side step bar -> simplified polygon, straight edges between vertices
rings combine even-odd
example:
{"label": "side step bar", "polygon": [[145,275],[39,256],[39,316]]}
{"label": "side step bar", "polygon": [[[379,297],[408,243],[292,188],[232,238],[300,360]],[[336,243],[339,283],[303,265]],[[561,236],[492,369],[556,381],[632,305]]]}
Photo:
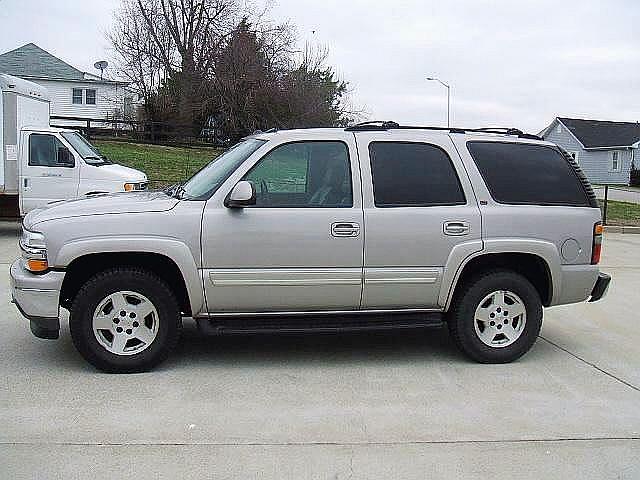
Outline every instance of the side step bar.
{"label": "side step bar", "polygon": [[440,327],[444,325],[444,314],[437,312],[427,313],[410,313],[376,314],[366,315],[361,313],[353,314],[327,315],[296,315],[236,317],[228,317],[224,316],[207,318],[196,318],[198,328],[207,335],[277,333],[305,333],[310,332],[327,333],[403,329],[414,329]]}

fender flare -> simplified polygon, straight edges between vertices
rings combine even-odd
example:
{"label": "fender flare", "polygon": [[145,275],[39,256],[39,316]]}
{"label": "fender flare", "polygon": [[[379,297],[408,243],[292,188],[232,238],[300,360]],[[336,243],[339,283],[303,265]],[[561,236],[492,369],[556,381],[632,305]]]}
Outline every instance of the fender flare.
{"label": "fender flare", "polygon": [[457,255],[453,251],[448,260],[438,301],[439,305],[443,306],[446,312],[449,308],[459,279],[466,266],[471,260],[483,256],[493,254],[516,253],[534,255],[541,258],[546,264],[550,274],[552,286],[552,305],[554,300],[560,297],[562,287],[561,282],[562,276],[560,255],[555,244],[545,240],[525,238],[498,238],[483,241],[483,248],[467,256],[456,266]]}
{"label": "fender flare", "polygon": [[173,238],[141,236],[126,236],[110,237],[92,237],[75,240],[64,244],[57,254],[54,265],[69,265],[72,261],[84,256],[92,254],[119,253],[133,253],[137,252],[158,254],[167,257],[175,263],[182,274],[186,286],[192,313],[196,315],[204,310],[204,298],[202,282],[199,270],[194,258],[193,254],[186,244]]}

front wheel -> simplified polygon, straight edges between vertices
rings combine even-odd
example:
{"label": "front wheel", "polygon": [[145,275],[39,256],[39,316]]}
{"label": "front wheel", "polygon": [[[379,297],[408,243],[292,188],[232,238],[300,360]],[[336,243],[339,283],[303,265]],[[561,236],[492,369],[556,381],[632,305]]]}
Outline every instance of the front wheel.
{"label": "front wheel", "polygon": [[538,292],[526,278],[512,271],[498,270],[479,275],[469,280],[456,295],[449,314],[448,324],[451,335],[455,343],[467,356],[481,363],[506,363],[515,360],[527,352],[536,341],[542,322],[542,305]]}
{"label": "front wheel", "polygon": [[117,373],[129,373],[149,370],[166,358],[177,342],[181,328],[181,318],[176,298],[163,280],[144,270],[132,268],[115,268],[98,274],[89,280],[76,295],[70,310],[70,331],[75,346],[85,359],[100,370]]}

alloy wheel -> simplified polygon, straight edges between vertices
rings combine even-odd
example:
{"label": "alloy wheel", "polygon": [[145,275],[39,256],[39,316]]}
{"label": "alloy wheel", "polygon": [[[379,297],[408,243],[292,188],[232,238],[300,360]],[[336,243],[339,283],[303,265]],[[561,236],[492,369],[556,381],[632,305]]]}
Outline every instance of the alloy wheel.
{"label": "alloy wheel", "polygon": [[156,308],[150,300],[142,294],[131,291],[119,291],[108,295],[98,305],[93,315],[92,326],[95,337],[100,344],[109,352],[116,355],[131,355],[136,354],[148,348],[156,338],[158,331],[159,316]]}

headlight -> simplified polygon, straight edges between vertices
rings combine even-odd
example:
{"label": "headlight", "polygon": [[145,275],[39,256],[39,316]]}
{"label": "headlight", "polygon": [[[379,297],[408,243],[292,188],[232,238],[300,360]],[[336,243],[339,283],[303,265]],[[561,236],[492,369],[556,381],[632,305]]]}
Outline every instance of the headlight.
{"label": "headlight", "polygon": [[124,190],[126,191],[145,190],[148,184],[145,180],[145,182],[131,183],[125,183],[124,186]]}
{"label": "headlight", "polygon": [[25,267],[30,271],[36,273],[44,272],[48,269],[48,265],[46,247],[44,235],[38,232],[32,232],[23,228],[20,242],[20,246]]}

